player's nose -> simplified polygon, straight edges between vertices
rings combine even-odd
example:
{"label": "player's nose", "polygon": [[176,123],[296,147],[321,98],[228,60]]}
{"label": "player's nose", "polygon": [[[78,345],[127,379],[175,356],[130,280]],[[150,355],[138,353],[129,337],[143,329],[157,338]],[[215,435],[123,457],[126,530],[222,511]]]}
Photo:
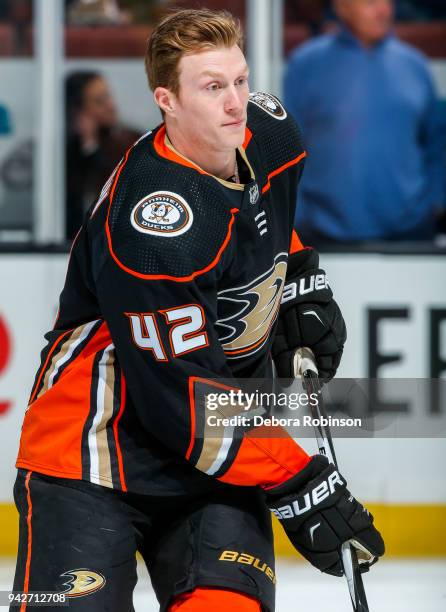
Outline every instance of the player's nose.
{"label": "player's nose", "polygon": [[225,100],[225,108],[226,112],[229,112],[233,114],[243,113],[243,103],[240,92],[234,85],[228,88]]}

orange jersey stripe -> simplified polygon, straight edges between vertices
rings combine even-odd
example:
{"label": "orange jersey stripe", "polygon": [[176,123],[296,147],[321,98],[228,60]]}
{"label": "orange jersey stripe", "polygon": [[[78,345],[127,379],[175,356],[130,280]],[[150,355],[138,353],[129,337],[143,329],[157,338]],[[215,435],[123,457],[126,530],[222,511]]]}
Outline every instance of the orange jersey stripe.
{"label": "orange jersey stripe", "polygon": [[123,491],[127,491],[127,487],[125,479],[124,472],[122,453],[119,441],[118,434],[118,425],[124,411],[125,406],[126,394],[126,385],[124,376],[121,372],[121,402],[118,414],[113,424],[113,430],[115,442],[118,461],[119,475],[120,477],[121,487]]}
{"label": "orange jersey stripe", "polygon": [[245,139],[242,146],[245,150],[247,148],[250,142],[252,137],[252,133],[250,129],[246,127],[245,132]]}
{"label": "orange jersey stripe", "polygon": [[262,194],[269,190],[271,186],[270,179],[279,174],[288,168],[299,163],[303,159],[304,159],[308,153],[304,152],[294,159],[288,162],[271,172],[268,176],[268,180],[266,184],[262,189]]}
{"label": "orange jersey stripe", "polygon": [[[27,548],[27,556],[25,570],[25,574],[23,590],[24,593],[28,593],[29,589],[30,567],[32,551],[32,502],[30,493],[29,482],[32,473],[30,470],[27,474],[25,481],[25,486],[27,493],[27,501],[28,505],[27,522],[28,539]],[[23,602],[20,609],[20,612],[25,612],[27,607],[27,603]]]}
{"label": "orange jersey stripe", "polygon": [[305,248],[300,239],[295,229],[293,229],[291,238],[291,242],[289,250],[289,254],[292,254],[299,251],[304,249]]}

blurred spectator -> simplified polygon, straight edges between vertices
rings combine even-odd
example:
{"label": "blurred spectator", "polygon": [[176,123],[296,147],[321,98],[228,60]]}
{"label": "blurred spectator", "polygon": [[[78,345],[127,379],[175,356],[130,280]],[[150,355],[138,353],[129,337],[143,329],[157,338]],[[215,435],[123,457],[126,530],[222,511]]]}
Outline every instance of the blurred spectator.
{"label": "blurred spectator", "polygon": [[316,38],[297,49],[291,56],[285,79],[285,102],[300,124],[309,155],[301,184],[296,223],[303,240],[316,244],[327,240],[344,241],[383,239],[432,239],[434,235],[434,209],[443,207],[444,199],[443,138],[438,124],[437,101],[426,61],[420,53],[392,35],[393,5],[390,0],[335,0],[334,8],[343,25],[339,31]]}
{"label": "blurred spectator", "polygon": [[66,8],[67,24],[80,26],[89,25],[118,25],[125,22],[125,16],[121,13],[117,0],[66,0]]}
{"label": "blurred spectator", "polygon": [[[168,7],[170,0],[119,0],[119,5],[122,10],[127,16],[130,22],[136,24],[152,24],[160,20],[164,10]],[[177,6],[176,1],[172,5]]]}
{"label": "blurred spectator", "polygon": [[31,26],[33,14],[32,7],[32,0],[0,0],[0,21],[8,23],[14,26],[14,47],[11,55],[18,56],[29,55],[30,51],[30,47],[28,37],[28,31]]}
{"label": "blurred spectator", "polygon": [[[327,22],[334,20],[334,16],[331,6],[331,0],[285,0],[285,14],[287,23],[293,23],[297,22],[306,24],[309,28],[312,35],[320,34],[327,28]],[[396,0],[395,4],[396,12],[396,17],[398,21],[415,21],[446,20],[446,2],[443,0]],[[120,2],[127,2],[129,1],[137,3],[143,2],[146,0],[120,0]]]}
{"label": "blurred spectator", "polygon": [[72,239],[81,225],[85,212],[98,196],[101,189],[116,165],[125,152],[141,134],[120,124],[115,103],[107,83],[98,72],[74,72],[67,78],[66,85],[66,234],[68,239]]}

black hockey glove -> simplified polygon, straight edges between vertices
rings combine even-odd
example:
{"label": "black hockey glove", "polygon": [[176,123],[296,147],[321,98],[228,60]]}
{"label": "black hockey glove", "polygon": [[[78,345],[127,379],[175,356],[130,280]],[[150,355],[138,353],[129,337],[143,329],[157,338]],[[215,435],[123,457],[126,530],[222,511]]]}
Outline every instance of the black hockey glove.
{"label": "black hockey glove", "polygon": [[345,480],[333,465],[328,463],[327,458],[321,455],[315,455],[303,470],[290,480],[274,488],[267,491],[267,503],[270,509],[280,521],[293,546],[312,564],[323,572],[338,576],[344,575],[341,557],[341,547],[344,542],[351,540],[356,549],[361,571],[365,571],[384,554],[384,543],[380,534],[373,525],[373,517],[347,490]]}
{"label": "black hockey glove", "polygon": [[294,353],[298,348],[307,347],[311,349],[315,356],[320,378],[330,380],[335,374],[340,362],[346,337],[346,326],[340,310],[327,283],[325,272],[319,268],[319,255],[312,249],[306,249],[290,255],[276,333],[272,349],[272,353],[279,378],[294,379],[293,364]]}

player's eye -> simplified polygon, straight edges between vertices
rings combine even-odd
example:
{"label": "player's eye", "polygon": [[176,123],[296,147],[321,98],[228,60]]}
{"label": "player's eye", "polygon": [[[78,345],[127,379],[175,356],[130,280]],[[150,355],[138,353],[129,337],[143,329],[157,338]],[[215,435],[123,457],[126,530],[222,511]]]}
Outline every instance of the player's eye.
{"label": "player's eye", "polygon": [[239,85],[243,85],[247,83],[247,77],[242,77],[240,78],[235,82]]}
{"label": "player's eye", "polygon": [[210,84],[205,88],[211,91],[216,91],[220,88],[220,84],[216,82]]}

